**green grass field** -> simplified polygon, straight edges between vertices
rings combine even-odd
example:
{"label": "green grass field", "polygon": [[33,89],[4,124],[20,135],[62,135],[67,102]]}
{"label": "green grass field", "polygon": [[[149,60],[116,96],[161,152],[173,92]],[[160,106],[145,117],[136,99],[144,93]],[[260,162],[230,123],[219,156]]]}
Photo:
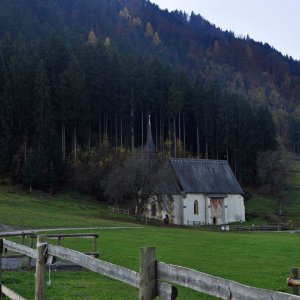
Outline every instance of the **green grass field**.
{"label": "green grass field", "polygon": [[53,196],[48,195],[44,193],[33,194],[9,192],[3,186],[0,190],[0,224],[9,225],[17,229],[30,228],[85,227],[110,226],[124,226],[124,224],[109,220],[120,217],[111,213],[106,206],[100,204],[96,201],[80,194],[72,193],[71,192]]}
{"label": "green grass field", "polygon": [[[248,285],[281,291],[290,292],[290,288],[285,284],[291,267],[300,266],[300,260],[298,251],[300,246],[300,234],[281,232],[283,233],[251,232],[238,233],[226,232],[208,232],[193,228],[163,228],[144,226],[143,228],[105,230],[106,229],[92,230],[100,234],[99,242],[100,258],[107,261],[138,271],[139,267],[139,252],[141,247],[150,246],[155,246],[157,250],[157,259],[164,262],[188,267],[217,276],[230,279]],[[109,212],[106,207],[81,195],[70,193],[53,196],[38,194],[32,195],[8,192],[4,186],[0,190],[0,224],[4,224],[19,228],[84,227],[123,226],[136,226],[137,224],[124,223],[113,219],[118,217]],[[79,272],[55,272],[51,271],[51,285],[46,287],[47,299],[138,299],[138,290],[127,285],[87,271]],[[4,271],[2,275],[2,282],[28,299],[34,299],[34,273],[29,271],[19,272],[12,272]],[[295,169],[295,189],[287,193],[287,206],[283,209],[295,223],[299,221],[300,203],[300,188],[300,164],[297,163]],[[276,212],[276,203],[271,198],[255,196],[246,202],[246,209],[251,212],[268,214]],[[93,242],[89,239],[65,239],[62,245],[81,251],[91,251]],[[180,300],[189,299],[215,299],[184,288],[178,287]],[[264,222],[263,218],[252,222]]]}
{"label": "green grass field", "polygon": [[[300,228],[300,161],[294,159],[292,163],[291,176],[291,182],[288,188],[283,195],[282,211],[283,215],[281,217],[282,222],[294,224],[298,228]],[[276,197],[269,196],[265,196],[257,195],[254,193],[250,199],[245,202],[246,210],[247,213],[254,214],[259,216],[249,222],[255,224],[272,222],[269,217],[274,214],[278,215],[278,205]]]}
{"label": "green grass field", "polygon": [[[157,260],[184,266],[214,275],[230,279],[253,286],[288,292],[290,288],[286,287],[286,279],[289,274],[290,267],[300,265],[298,250],[300,245],[300,235],[288,233],[258,233],[254,232],[238,233],[205,232],[194,229],[182,229],[146,227],[142,229],[118,230],[99,230],[100,235],[99,244],[101,259],[138,271],[139,267],[139,251],[142,246],[155,246],[157,250]],[[51,286],[47,286],[47,299],[138,299],[137,289],[90,272],[51,272]],[[30,272],[3,272],[4,283],[29,299],[33,299],[34,281],[34,274]],[[91,240],[83,239],[69,239],[64,241],[62,245],[81,251],[91,250]],[[215,299],[183,288],[179,288],[179,299]]]}

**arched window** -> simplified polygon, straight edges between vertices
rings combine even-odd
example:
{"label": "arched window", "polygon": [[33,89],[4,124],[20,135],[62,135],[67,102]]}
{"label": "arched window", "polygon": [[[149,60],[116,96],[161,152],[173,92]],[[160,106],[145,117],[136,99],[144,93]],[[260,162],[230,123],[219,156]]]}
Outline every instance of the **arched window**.
{"label": "arched window", "polygon": [[195,200],[194,203],[194,214],[197,215],[199,214],[199,204],[197,200]]}

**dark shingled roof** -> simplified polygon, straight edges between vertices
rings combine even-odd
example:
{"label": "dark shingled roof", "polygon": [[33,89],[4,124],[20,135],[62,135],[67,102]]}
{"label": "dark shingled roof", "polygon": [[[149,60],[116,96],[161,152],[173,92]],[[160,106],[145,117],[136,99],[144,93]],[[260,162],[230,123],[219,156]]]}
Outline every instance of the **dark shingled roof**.
{"label": "dark shingled roof", "polygon": [[174,176],[172,174],[170,177],[164,178],[164,179],[160,184],[160,190],[163,194],[174,195],[180,195],[181,193],[181,192],[176,182],[175,177],[175,173]]}
{"label": "dark shingled roof", "polygon": [[221,160],[187,159],[177,159],[171,158],[170,163],[177,177],[182,189],[187,193],[221,194],[243,194],[243,191],[232,171],[227,161]]}

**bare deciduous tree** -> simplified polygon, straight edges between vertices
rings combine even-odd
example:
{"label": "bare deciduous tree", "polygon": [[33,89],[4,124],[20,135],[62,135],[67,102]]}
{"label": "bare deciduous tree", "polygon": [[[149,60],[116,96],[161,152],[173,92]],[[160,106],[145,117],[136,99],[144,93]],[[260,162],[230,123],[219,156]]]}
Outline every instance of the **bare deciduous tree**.
{"label": "bare deciduous tree", "polygon": [[135,151],[126,157],[124,161],[118,163],[117,166],[114,166],[106,178],[102,183],[106,195],[117,204],[125,204],[136,209],[138,219],[143,215],[144,211],[148,204],[156,203],[160,206],[162,199],[161,184],[170,173],[169,167],[167,162],[160,160],[157,156],[152,154],[142,153],[139,151]]}

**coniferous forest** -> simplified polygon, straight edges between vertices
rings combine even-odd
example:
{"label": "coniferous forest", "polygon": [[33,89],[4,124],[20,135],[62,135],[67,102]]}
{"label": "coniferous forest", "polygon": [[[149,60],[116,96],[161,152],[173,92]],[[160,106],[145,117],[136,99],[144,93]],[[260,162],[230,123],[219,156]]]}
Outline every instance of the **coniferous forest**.
{"label": "coniferous forest", "polygon": [[[101,193],[101,188],[97,186],[114,159],[120,159],[133,149],[142,148],[146,140],[148,114],[151,114],[152,132],[157,151],[166,157],[192,157],[218,159],[228,159],[233,170],[243,184],[256,185],[257,169],[256,162],[258,153],[277,149],[276,135],[280,135],[285,143],[297,151],[298,135],[298,122],[294,110],[298,103],[297,95],[290,96],[291,88],[284,92],[279,85],[285,75],[290,77],[290,85],[297,89],[300,76],[299,63],[281,55],[275,50],[259,44],[248,38],[235,38],[233,33],[222,32],[199,16],[193,15],[188,18],[184,13],[162,11],[146,0],[122,1],[93,0],[85,1],[0,0],[1,7],[0,52],[0,175],[24,186],[53,190],[63,184],[70,183],[80,188],[78,176],[83,174],[97,182],[90,188],[82,187],[86,192]],[[263,64],[244,62],[248,59],[257,60],[256,52],[262,50],[273,55],[275,65],[268,65],[269,70],[263,71]],[[282,73],[280,67],[274,68],[278,61],[288,68]],[[240,55],[229,49],[247,49]],[[190,38],[198,30],[201,34]],[[228,48],[224,47],[227,38]]]}
{"label": "coniferous forest", "polygon": [[193,82],[182,72],[164,65],[154,59],[121,54],[108,46],[99,43],[78,41],[73,45],[67,46],[60,37],[53,35],[47,45],[37,42],[28,44],[22,37],[13,42],[7,37],[1,41],[1,57],[4,58],[1,67],[1,165],[2,174],[8,173],[17,181],[33,185],[49,185],[58,182],[64,171],[65,161],[76,164],[78,151],[88,151],[94,147],[108,147],[113,154],[124,148],[131,149],[142,146],[146,138],[146,127],[147,115],[151,114],[154,140],[159,152],[176,157],[190,156],[219,159],[229,159],[236,173],[246,182],[250,183],[255,176],[255,159],[258,152],[276,148],[274,124],[270,113],[266,108],[253,106],[240,96],[221,89],[215,84],[207,89],[203,87],[200,79]]}

